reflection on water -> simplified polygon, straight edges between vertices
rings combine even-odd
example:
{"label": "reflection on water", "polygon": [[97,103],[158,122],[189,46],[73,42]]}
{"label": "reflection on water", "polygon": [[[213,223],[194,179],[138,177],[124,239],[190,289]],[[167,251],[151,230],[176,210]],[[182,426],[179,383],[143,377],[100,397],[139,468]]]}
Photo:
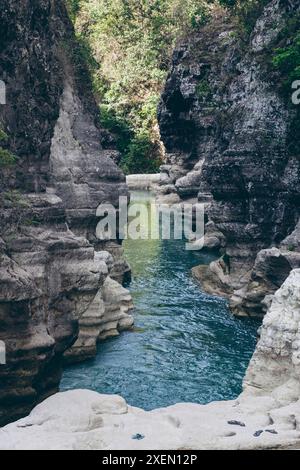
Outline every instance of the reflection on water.
{"label": "reflection on water", "polygon": [[[236,319],[231,316],[224,300],[204,294],[191,278],[190,269],[197,264],[209,263],[215,256],[199,252],[190,252],[185,250],[185,242],[178,240],[163,241],[157,240],[128,240],[124,242],[125,255],[133,269],[133,280],[129,287],[135,302],[134,314],[136,327],[134,332],[125,332],[120,336],[100,344],[97,357],[93,360],[68,368],[64,374],[60,389],[87,388],[103,393],[114,393],[122,395],[130,405],[151,409],[180,402],[206,403],[214,400],[231,399],[239,394],[244,373],[255,347],[258,322],[252,319]],[[149,198],[149,194],[136,193],[135,199]]]}

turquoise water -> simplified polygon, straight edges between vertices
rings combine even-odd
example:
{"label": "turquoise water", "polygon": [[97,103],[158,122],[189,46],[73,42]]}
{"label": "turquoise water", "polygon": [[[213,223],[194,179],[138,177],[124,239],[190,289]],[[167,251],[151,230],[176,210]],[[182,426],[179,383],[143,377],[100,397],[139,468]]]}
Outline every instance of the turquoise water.
{"label": "turquoise water", "polygon": [[125,255],[133,269],[133,278],[129,287],[135,303],[135,331],[123,333],[119,336],[100,344],[96,358],[87,362],[66,368],[60,389],[88,388],[102,393],[122,395],[130,405],[141,407],[148,410],[181,402],[207,403],[212,401],[235,398],[241,391],[242,379],[256,344],[256,333],[259,325],[258,321],[251,319],[238,319],[231,316],[225,300],[204,294],[190,276],[190,269],[199,264],[207,264],[216,256],[202,252],[186,251],[184,241],[140,240],[124,242]]}

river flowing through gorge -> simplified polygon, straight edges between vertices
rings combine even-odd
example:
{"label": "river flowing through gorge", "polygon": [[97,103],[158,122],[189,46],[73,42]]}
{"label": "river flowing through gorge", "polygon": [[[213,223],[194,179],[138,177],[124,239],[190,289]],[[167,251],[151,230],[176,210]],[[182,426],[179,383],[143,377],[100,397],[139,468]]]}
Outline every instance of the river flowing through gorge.
{"label": "river flowing through gorge", "polygon": [[[134,301],[135,329],[98,344],[98,353],[95,359],[69,367],[65,370],[61,386],[61,391],[73,389],[90,389],[105,394],[120,394],[131,405],[149,410],[181,402],[192,402],[204,404],[216,400],[227,400],[237,397],[241,390],[242,380],[256,344],[259,320],[247,318],[236,318],[231,315],[224,299],[208,295],[201,290],[191,275],[191,267],[201,264],[207,264],[217,256],[200,251],[185,251],[185,240],[125,240],[124,245],[125,256],[132,268],[133,278],[128,286]],[[133,200],[150,204],[154,197],[148,192],[133,192]]]}

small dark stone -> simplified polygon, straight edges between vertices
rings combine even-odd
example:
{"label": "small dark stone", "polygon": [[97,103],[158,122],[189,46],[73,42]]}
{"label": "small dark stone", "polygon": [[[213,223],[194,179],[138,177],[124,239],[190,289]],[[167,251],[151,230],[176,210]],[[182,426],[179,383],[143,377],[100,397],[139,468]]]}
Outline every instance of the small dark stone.
{"label": "small dark stone", "polygon": [[278,434],[278,432],[276,430],[272,429],[268,429],[264,431],[272,434]]}
{"label": "small dark stone", "polygon": [[134,435],[133,434],[132,439],[137,440],[141,440],[145,438],[145,436],[141,434],[138,433]]}
{"label": "small dark stone", "polygon": [[230,425],[235,425],[243,427],[247,426],[245,424],[245,423],[239,421],[233,420],[226,422]]}
{"label": "small dark stone", "polygon": [[254,437],[259,437],[263,432],[263,430],[259,430],[254,433]]}

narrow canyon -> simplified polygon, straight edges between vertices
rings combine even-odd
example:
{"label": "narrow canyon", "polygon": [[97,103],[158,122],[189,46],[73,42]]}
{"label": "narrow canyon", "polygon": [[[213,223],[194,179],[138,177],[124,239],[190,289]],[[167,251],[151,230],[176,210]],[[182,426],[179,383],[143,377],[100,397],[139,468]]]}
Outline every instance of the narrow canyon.
{"label": "narrow canyon", "polygon": [[[6,103],[0,107],[0,345],[5,347],[5,363],[0,363],[0,449],[100,450],[137,449],[300,449],[300,213],[299,106],[293,102],[287,67],[298,63],[300,0],[257,1],[256,16],[243,32],[235,14],[221,1],[209,6],[210,19],[177,39],[157,109],[158,128],[165,154],[158,174],[125,174],[121,154],[114,135],[105,126],[96,101],[91,73],[64,0],[2,0],[0,15],[0,78],[6,86]],[[122,240],[119,231],[115,236],[97,237],[97,209],[102,203],[112,206],[120,217],[119,197],[154,205],[204,207],[205,231],[203,250],[185,251],[185,240]],[[278,65],[289,57],[283,68]]]}

